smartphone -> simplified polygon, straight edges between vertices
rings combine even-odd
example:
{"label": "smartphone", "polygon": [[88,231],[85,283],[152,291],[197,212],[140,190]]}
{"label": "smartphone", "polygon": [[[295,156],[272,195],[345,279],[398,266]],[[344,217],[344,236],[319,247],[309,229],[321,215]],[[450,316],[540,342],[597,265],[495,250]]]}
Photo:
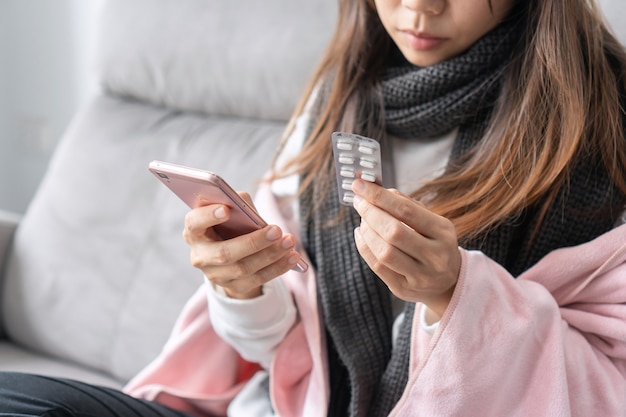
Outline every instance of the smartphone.
{"label": "smartphone", "polygon": [[[195,208],[210,204],[224,204],[230,208],[230,219],[226,222],[213,227],[216,233],[225,240],[252,232],[268,225],[253,208],[224,180],[218,175],[209,171],[155,160],[150,163],[148,168],[160,182],[166,186],[191,208]],[[301,258],[294,269],[304,273],[309,267]]]}

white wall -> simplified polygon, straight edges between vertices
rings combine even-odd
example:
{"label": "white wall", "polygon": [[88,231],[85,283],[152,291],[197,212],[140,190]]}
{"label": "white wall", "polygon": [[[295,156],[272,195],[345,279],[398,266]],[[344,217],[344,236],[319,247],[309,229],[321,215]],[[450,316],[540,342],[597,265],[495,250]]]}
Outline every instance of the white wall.
{"label": "white wall", "polygon": [[626,44],[626,1],[622,0],[598,0],[602,10],[605,11],[605,15],[615,34],[621,39],[624,44]]}
{"label": "white wall", "polygon": [[96,89],[95,81],[91,77],[91,63],[96,15],[102,0],[59,0],[51,1],[29,0],[1,0],[0,5],[0,208],[20,212],[25,210],[46,168],[52,151],[76,110]]}
{"label": "white wall", "polygon": [[2,179],[6,177],[7,170],[6,165],[10,155],[6,138],[7,131],[9,123],[8,120],[8,83],[6,82],[8,79],[7,71],[8,63],[8,57],[5,52],[8,47],[8,2],[4,2],[0,1],[0,207],[4,207],[4,202],[10,194],[7,185],[8,182]]}

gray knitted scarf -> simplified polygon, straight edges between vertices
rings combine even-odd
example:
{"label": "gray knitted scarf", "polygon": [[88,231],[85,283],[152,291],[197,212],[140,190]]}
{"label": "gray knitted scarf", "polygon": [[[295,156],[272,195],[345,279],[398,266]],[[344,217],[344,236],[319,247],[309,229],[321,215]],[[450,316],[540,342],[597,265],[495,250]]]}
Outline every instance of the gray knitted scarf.
{"label": "gray knitted scarf", "polygon": [[[391,335],[393,319],[390,295],[387,288],[362,260],[354,243],[353,232],[361,220],[353,209],[345,210],[339,221],[328,228],[328,220],[337,218],[341,209],[334,188],[327,195],[322,190],[329,180],[333,187],[334,179],[321,175],[301,198],[302,234],[305,248],[317,272],[317,286],[327,335],[331,393],[328,416],[386,416],[397,402],[407,384],[411,330],[415,304],[407,303],[404,321],[394,348]],[[388,134],[407,139],[440,135],[459,127],[459,133],[452,150],[451,161],[466,152],[482,137],[488,117],[501,88],[502,81],[517,35],[511,25],[502,25],[481,39],[463,55],[429,68],[421,68],[405,65],[388,69],[382,85]],[[604,171],[591,161],[584,161],[574,170],[570,183],[570,192],[564,189],[555,202],[538,237],[529,245],[528,231],[534,224],[536,211],[531,207],[522,217],[501,226],[476,241],[462,243],[467,249],[481,249],[515,275],[525,270],[552,249],[584,242],[610,229],[616,216],[592,216],[596,208],[607,206],[607,197],[614,190]],[[326,195],[319,209],[311,212],[305,209]],[[322,106],[325,99],[323,92],[318,98],[318,105]],[[588,221],[578,222],[580,214],[584,212]],[[609,203],[624,203],[621,197]]]}

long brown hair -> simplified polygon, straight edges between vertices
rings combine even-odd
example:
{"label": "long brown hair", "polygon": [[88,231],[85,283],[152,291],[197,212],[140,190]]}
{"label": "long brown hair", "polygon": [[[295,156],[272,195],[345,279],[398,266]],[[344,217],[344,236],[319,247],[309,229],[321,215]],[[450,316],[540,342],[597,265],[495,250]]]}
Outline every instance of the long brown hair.
{"label": "long brown hair", "polygon": [[[486,133],[478,145],[438,178],[425,184],[413,193],[414,197],[426,202],[431,210],[451,220],[455,226],[460,239],[476,237],[533,204],[540,204],[542,216],[553,201],[559,188],[564,185],[573,166],[581,158],[596,156],[600,158],[611,178],[622,192],[626,193],[626,152],[624,96],[626,92],[626,52],[604,23],[601,13],[593,0],[526,0],[517,6],[524,7],[525,36],[520,42]],[[333,73],[334,81],[302,152],[277,175],[302,174],[301,191],[311,184],[316,175],[332,175],[332,159],[329,138],[333,130],[346,130],[376,137],[384,134],[384,114],[382,98],[376,94],[378,83],[393,45],[378,18],[373,1],[341,0],[337,29],[294,115],[300,114],[314,89]],[[364,126],[355,126],[354,120],[368,121]]]}

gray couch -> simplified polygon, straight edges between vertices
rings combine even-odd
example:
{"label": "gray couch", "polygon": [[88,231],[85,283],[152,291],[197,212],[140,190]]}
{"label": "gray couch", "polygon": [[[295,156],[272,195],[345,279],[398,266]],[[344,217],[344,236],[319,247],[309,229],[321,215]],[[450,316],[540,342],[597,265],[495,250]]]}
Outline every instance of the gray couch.
{"label": "gray couch", "polygon": [[11,240],[18,218],[8,213],[0,214],[0,254],[3,258],[1,317],[4,339],[0,344],[0,370],[16,370],[67,376],[119,387],[159,353],[184,302],[203,281],[199,271],[190,266],[188,248],[181,236],[187,207],[149,173],[146,166],[154,158],[216,171],[237,189],[253,192],[258,180],[268,167],[287,120],[331,34],[336,14],[336,0],[275,0],[266,3],[255,0],[107,0],[101,16],[96,67],[103,91],[78,113],[58,146],[42,184]]}
{"label": "gray couch", "polygon": [[[107,0],[100,20],[97,70],[103,91],[79,112],[59,144],[46,175],[24,218],[7,213],[0,213],[0,256],[2,267],[0,370],[15,370],[65,376],[119,387],[158,354],[183,304],[203,280],[199,272],[190,266],[188,249],[181,236],[186,207],[147,171],[149,161],[159,159],[217,171],[237,189],[253,192],[259,177],[268,167],[282,130],[332,31],[336,15],[336,0],[130,0]],[[603,0],[602,5],[624,40],[626,9],[624,0]]]}

